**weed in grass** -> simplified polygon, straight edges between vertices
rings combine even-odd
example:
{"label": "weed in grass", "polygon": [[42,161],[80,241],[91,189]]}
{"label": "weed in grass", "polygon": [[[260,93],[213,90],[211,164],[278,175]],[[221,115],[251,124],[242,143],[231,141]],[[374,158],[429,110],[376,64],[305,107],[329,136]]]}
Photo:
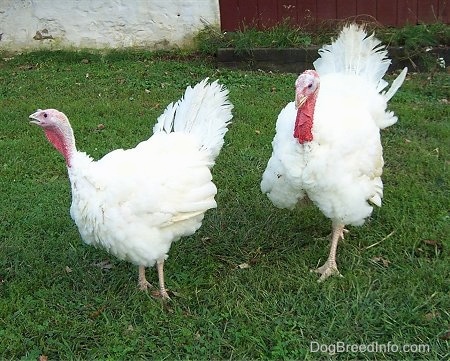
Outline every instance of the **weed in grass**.
{"label": "weed in grass", "polygon": [[[353,227],[339,249],[339,267],[344,276],[320,284],[308,270],[327,257],[330,222],[312,205],[291,212],[274,208],[259,189],[259,182],[270,153],[276,118],[282,107],[293,98],[294,75],[216,69],[210,62],[180,55],[157,56],[144,52],[116,52],[109,54],[44,52],[19,55],[8,61],[0,60],[0,209],[0,359],[35,359],[43,354],[50,359],[327,359],[447,359],[450,316],[449,262],[448,163],[450,137],[447,74],[411,74],[389,106],[399,117],[399,122],[382,133],[386,165],[384,175],[385,189],[384,204],[363,227]],[[220,81],[230,89],[230,98],[235,106],[233,123],[212,173],[218,188],[218,209],[209,211],[199,232],[174,244],[166,263],[169,287],[180,293],[167,307],[136,288],[135,266],[111,258],[106,252],[83,245],[69,214],[70,192],[64,161],[28,122],[28,115],[38,108],[57,107],[70,116],[79,148],[97,159],[115,148],[132,147],[148,136],[157,117],[168,103],[179,98],[187,84],[193,84],[207,76]],[[342,341],[348,344],[429,344],[429,353],[361,353],[347,352],[334,356],[309,351],[312,340],[326,345]]]}
{"label": "weed in grass", "polygon": [[[221,32],[219,28],[208,24],[203,29],[199,31],[196,37],[196,44],[202,53],[214,54],[218,47],[236,47],[243,51],[249,51],[251,47],[269,47],[273,48],[284,47],[300,47],[312,44],[319,45],[329,42],[330,37],[334,37],[345,22],[337,22],[333,25],[327,24],[319,24],[314,29],[297,27],[286,20],[276,25],[262,30],[252,26],[244,26],[235,32]],[[369,32],[375,32],[377,36],[383,43],[395,46],[403,46],[410,51],[415,51],[429,46],[446,45],[450,44],[450,30],[447,24],[438,22],[429,24],[409,25],[399,28],[383,27],[376,23],[367,22],[365,26]]]}
{"label": "weed in grass", "polygon": [[449,26],[443,23],[433,23],[431,24],[407,25],[398,29],[389,29],[381,30],[379,37],[386,43],[397,46],[403,46],[412,51],[431,46],[442,45],[448,45],[450,42],[450,30]]}
{"label": "weed in grass", "polygon": [[[437,22],[430,24],[408,25],[398,29],[392,29],[388,28],[382,29],[379,33],[377,30],[377,36],[385,43],[394,46],[403,47],[406,58],[410,59],[412,67],[420,66],[430,71],[445,69],[446,65],[442,58],[437,58],[435,54],[429,52],[431,47],[442,46],[448,46],[450,43],[450,27],[446,24]],[[416,58],[419,63],[418,65],[412,60]]]}
{"label": "weed in grass", "polygon": [[[197,49],[203,54],[214,55],[218,48],[234,48],[237,54],[251,54],[253,48],[272,48],[307,47],[311,45],[321,46],[329,42],[331,38],[335,38],[345,21],[319,24],[313,28],[304,28],[292,25],[288,19],[276,25],[263,30],[252,26],[245,26],[234,32],[221,32],[219,28],[211,25],[206,25],[195,37]],[[448,46],[450,42],[450,27],[444,23],[438,22],[430,24],[408,25],[401,28],[382,27],[377,23],[366,22],[365,26],[369,33],[375,32],[377,37],[385,44],[397,47],[402,47],[404,51],[403,57],[410,60],[412,69],[421,68],[430,71],[440,70],[446,66],[442,59],[427,51],[434,46]]]}
{"label": "weed in grass", "polygon": [[254,27],[249,26],[235,32],[223,33],[216,27],[208,25],[198,33],[195,39],[198,48],[202,53],[213,54],[220,48],[233,47],[238,54],[245,54],[250,53],[252,48],[275,48],[302,47],[310,45],[312,41],[312,35],[305,32],[302,28],[292,26],[287,20],[265,30],[260,30]]}

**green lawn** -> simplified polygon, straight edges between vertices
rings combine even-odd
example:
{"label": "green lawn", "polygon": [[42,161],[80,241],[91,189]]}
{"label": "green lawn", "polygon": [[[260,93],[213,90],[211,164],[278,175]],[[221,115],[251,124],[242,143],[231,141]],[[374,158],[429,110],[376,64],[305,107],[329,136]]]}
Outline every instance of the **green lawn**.
{"label": "green lawn", "polygon": [[[86,359],[132,360],[137,359],[340,359],[439,360],[449,358],[450,299],[449,224],[449,86],[447,73],[411,75],[390,104],[401,120],[382,134],[386,164],[384,174],[385,191],[384,204],[363,227],[350,227],[350,233],[338,249],[338,265],[345,278],[331,278],[321,285],[309,270],[327,259],[330,222],[313,205],[293,211],[277,210],[259,190],[259,181],[270,155],[276,117],[283,106],[292,99],[295,75],[218,69],[207,60],[161,57],[147,53],[120,53],[100,54],[55,52],[20,55],[8,60],[0,60],[0,360],[34,360],[43,354],[51,360]],[[193,84],[208,76],[228,86],[235,109],[233,122],[213,172],[218,191],[218,208],[207,213],[201,230],[173,245],[165,268],[167,286],[179,295],[166,305],[137,289],[137,267],[109,256],[106,252],[83,244],[69,214],[70,190],[64,161],[46,140],[40,128],[28,125],[28,116],[38,108],[56,108],[66,113],[71,121],[79,150],[85,151],[97,159],[115,148],[132,147],[149,136],[155,120],[168,103],[179,98],[188,84]],[[429,352],[415,353],[375,352],[345,352],[334,355],[310,351],[311,341],[325,346],[343,342],[347,345],[429,345]],[[156,270],[150,270],[150,280],[156,283]]]}

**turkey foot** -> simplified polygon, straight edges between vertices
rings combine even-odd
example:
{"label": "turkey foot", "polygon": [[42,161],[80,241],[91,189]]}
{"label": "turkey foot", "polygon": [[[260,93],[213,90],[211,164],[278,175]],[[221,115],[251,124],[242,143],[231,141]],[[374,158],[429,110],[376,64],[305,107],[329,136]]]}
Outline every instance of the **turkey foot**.
{"label": "turkey foot", "polygon": [[164,301],[167,300],[171,300],[170,296],[168,294],[168,289],[165,289],[163,293],[161,290],[153,290],[151,293],[154,298],[160,298]]}
{"label": "turkey foot", "polygon": [[140,290],[145,291],[149,288],[150,288],[154,287],[147,281],[145,274],[145,267],[143,266],[139,266],[139,272],[138,285]]}
{"label": "turkey foot", "polygon": [[[157,262],[157,267],[159,280],[160,290],[152,290],[152,296],[166,300],[170,298],[164,284],[164,277],[163,268],[164,260]],[[139,266],[139,277],[138,284],[140,290],[145,291],[149,288],[153,288],[153,285],[147,281],[145,274],[145,266]]]}
{"label": "turkey foot", "polygon": [[331,262],[329,261],[331,260],[327,260],[322,266],[312,271],[321,274],[321,276],[318,281],[318,282],[322,282],[332,275],[336,275],[342,277],[343,277],[338,270],[337,265],[335,261]]}

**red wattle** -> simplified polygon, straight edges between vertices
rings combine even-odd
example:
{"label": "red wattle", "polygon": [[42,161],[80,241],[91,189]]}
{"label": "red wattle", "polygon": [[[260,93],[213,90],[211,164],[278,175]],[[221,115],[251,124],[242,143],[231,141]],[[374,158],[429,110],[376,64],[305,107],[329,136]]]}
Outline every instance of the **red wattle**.
{"label": "red wattle", "polygon": [[294,128],[294,137],[298,139],[299,143],[302,144],[306,142],[309,142],[313,140],[312,130],[313,124],[313,117],[315,101],[307,101],[302,107],[298,109],[297,114],[296,120]]}
{"label": "red wattle", "polygon": [[66,147],[62,139],[61,140],[61,135],[58,134],[52,130],[48,129],[45,129],[45,134],[47,138],[50,142],[64,157],[66,161],[67,166],[71,167],[70,166],[70,158]]}

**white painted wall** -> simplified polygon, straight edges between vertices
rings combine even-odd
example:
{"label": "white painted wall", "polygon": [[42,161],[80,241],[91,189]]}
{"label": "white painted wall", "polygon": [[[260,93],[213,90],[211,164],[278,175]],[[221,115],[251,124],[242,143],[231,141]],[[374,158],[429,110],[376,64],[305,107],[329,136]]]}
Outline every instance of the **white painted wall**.
{"label": "white painted wall", "polygon": [[107,48],[144,47],[152,49],[164,49],[191,46],[194,34],[205,26],[202,20],[214,25],[219,25],[219,0],[0,0],[0,49],[17,51],[41,49],[83,48],[103,49]]}

